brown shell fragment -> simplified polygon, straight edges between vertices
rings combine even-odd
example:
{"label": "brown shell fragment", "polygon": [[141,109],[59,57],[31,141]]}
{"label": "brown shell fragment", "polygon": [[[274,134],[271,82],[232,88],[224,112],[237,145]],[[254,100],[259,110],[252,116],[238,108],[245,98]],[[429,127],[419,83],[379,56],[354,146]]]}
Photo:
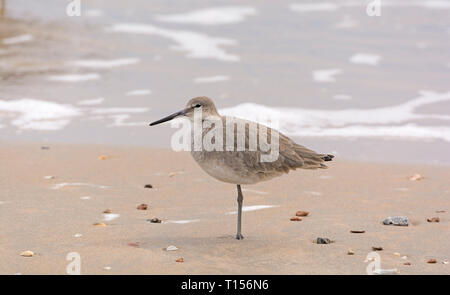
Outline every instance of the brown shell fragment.
{"label": "brown shell fragment", "polygon": [[181,257],[182,258],[178,258],[177,260],[174,261],[181,263],[185,262],[183,261],[185,260]]}
{"label": "brown shell fragment", "polygon": [[432,258],[428,260],[427,263],[432,264],[438,263],[437,262],[437,260],[433,258]]}
{"label": "brown shell fragment", "polygon": [[26,257],[30,257],[34,256],[34,252],[29,250],[25,251],[24,251],[20,253],[20,256]]}
{"label": "brown shell fragment", "polygon": [[440,222],[440,218],[438,217],[434,217],[430,218],[427,218],[427,222]]}
{"label": "brown shell fragment", "polygon": [[295,217],[291,217],[290,220],[291,221],[302,221],[302,218],[298,216],[293,216]]}
{"label": "brown shell fragment", "polygon": [[143,204],[138,205],[137,208],[139,210],[147,210],[148,206],[148,205],[143,203]]}
{"label": "brown shell fragment", "polygon": [[296,214],[296,216],[305,217],[309,215],[309,212],[307,211],[297,211]]}
{"label": "brown shell fragment", "polygon": [[365,230],[352,230],[349,232],[354,233],[365,233]]}
{"label": "brown shell fragment", "polygon": [[99,223],[95,223],[92,225],[100,227],[104,227],[107,225],[105,223],[101,222]]}
{"label": "brown shell fragment", "polygon": [[383,249],[383,247],[379,246],[372,246],[372,250],[375,251],[382,251]]}

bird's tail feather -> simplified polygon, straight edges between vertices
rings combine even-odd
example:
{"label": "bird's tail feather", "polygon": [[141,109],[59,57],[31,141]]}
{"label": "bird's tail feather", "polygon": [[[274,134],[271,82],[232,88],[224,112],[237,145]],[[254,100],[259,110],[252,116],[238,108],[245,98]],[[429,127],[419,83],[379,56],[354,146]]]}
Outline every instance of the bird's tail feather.
{"label": "bird's tail feather", "polygon": [[295,152],[302,158],[304,162],[302,167],[299,168],[308,169],[324,169],[329,168],[322,162],[326,161],[331,161],[334,157],[334,155],[328,154],[319,154],[313,151],[306,148],[306,147],[299,145],[295,144]]}

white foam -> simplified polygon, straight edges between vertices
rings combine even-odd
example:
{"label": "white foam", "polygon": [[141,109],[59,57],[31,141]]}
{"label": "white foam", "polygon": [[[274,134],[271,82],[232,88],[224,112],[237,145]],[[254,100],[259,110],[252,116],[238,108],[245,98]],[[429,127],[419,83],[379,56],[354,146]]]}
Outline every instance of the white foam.
{"label": "white foam", "polygon": [[109,119],[113,119],[113,123],[108,125],[108,127],[123,127],[142,126],[148,126],[148,121],[134,122],[128,122],[131,116],[127,114],[119,114],[115,115],[112,115],[108,116]]}
{"label": "white foam", "polygon": [[236,41],[231,39],[213,37],[200,33],[188,31],[163,29],[149,24],[129,23],[118,23],[107,29],[110,32],[117,32],[137,34],[142,34],[155,35],[169,39],[177,43],[176,47],[171,45],[170,49],[187,52],[187,57],[192,58],[210,58],[224,61],[232,62],[240,60],[239,56],[233,55],[228,53],[219,46],[225,46],[236,45]]}
{"label": "white foam", "polygon": [[[242,209],[243,212],[252,211],[260,210],[269,208],[278,207],[280,207],[277,205],[256,205],[252,206],[243,206]],[[237,211],[234,211],[226,213],[226,215],[230,215],[237,214]]]}
{"label": "white foam", "polygon": [[287,135],[314,137],[372,137],[424,139],[441,139],[450,142],[450,127],[443,125],[431,125],[419,126],[411,121],[431,119],[435,120],[450,121],[450,115],[425,114],[415,113],[419,107],[437,102],[450,101],[450,92],[439,93],[428,91],[421,91],[420,96],[398,105],[367,109],[322,110],[318,109],[286,108],[274,108],[256,104],[248,103],[221,110],[221,114],[244,118],[266,124],[270,121],[278,123],[278,128]]}
{"label": "white foam", "polygon": [[313,71],[312,76],[313,74],[313,79],[317,82],[334,82],[336,81],[334,77],[336,75],[341,73],[343,71],[340,69],[326,69],[322,70],[319,70]]}
{"label": "white foam", "polygon": [[125,93],[126,96],[137,96],[150,95],[152,93],[150,89],[135,89],[137,90],[132,90]]}
{"label": "white foam", "polygon": [[218,82],[227,81],[230,79],[229,76],[221,75],[215,75],[217,76],[203,77],[199,77],[194,79],[194,82],[197,83],[211,83]]}
{"label": "white foam", "polygon": [[337,95],[333,95],[333,99],[340,100],[349,100],[353,98],[349,95],[345,94],[335,94]]}
{"label": "white foam", "polygon": [[3,39],[2,42],[5,45],[10,45],[22,43],[29,42],[34,40],[34,38],[32,35],[28,34],[22,34],[24,35],[20,35],[8,38]]}
{"label": "white foam", "polygon": [[430,1],[421,1],[417,3],[416,4],[416,5],[421,6],[425,8],[432,9],[450,9],[450,3],[449,1],[437,0],[434,0]]}
{"label": "white foam", "polygon": [[363,53],[358,53],[350,57],[350,62],[357,64],[363,64],[375,66],[378,65],[379,61],[380,61],[381,57],[380,55],[371,54]]}
{"label": "white foam", "polygon": [[110,114],[129,113],[143,113],[148,111],[148,108],[138,107],[112,107],[110,108],[98,108],[93,110],[92,113],[95,114]]}
{"label": "white foam", "polygon": [[316,3],[318,2],[312,3],[313,2],[309,3],[297,3],[289,5],[289,7],[292,11],[303,12],[307,12],[328,11],[334,11],[338,9],[339,5],[334,3],[328,2],[322,2]]}
{"label": "white foam", "polygon": [[81,115],[81,113],[78,109],[70,105],[53,102],[31,99],[20,99],[18,100],[14,100],[8,101],[0,100],[0,113],[3,112],[11,113],[14,118],[11,122],[11,124],[21,129],[48,130],[58,130],[63,128],[70,123],[70,118]]}
{"label": "white foam", "polygon": [[110,213],[106,213],[108,214],[103,214],[104,218],[103,220],[106,221],[111,221],[118,218],[120,215],[121,214]]}
{"label": "white foam", "polygon": [[99,17],[104,15],[104,12],[102,10],[96,9],[90,9],[85,11],[84,10],[83,14],[89,17]]}
{"label": "white foam", "polygon": [[186,13],[167,15],[160,15],[156,17],[157,20],[165,22],[188,24],[209,25],[221,25],[225,24],[238,23],[244,21],[247,16],[256,15],[256,9],[252,7],[240,6],[231,6],[229,7],[219,7],[209,8],[192,11]]}
{"label": "white foam", "polygon": [[53,185],[52,188],[53,189],[60,189],[65,187],[78,186],[84,186],[98,188],[104,189],[109,188],[109,186],[92,184],[88,183],[70,183],[64,182],[66,183],[61,183]]}
{"label": "white foam", "polygon": [[[289,5],[290,10],[302,13],[311,12],[332,12],[342,8],[362,7],[366,7],[368,2],[366,1],[343,1],[338,3],[326,2],[318,2],[300,3],[296,3]],[[445,0],[431,0],[427,1],[423,0],[415,1],[395,1],[383,0],[381,4],[383,8],[394,7],[408,8],[409,7],[416,7],[436,10],[437,9],[441,10],[450,9],[450,2]]]}
{"label": "white foam", "polygon": [[104,60],[94,59],[80,60],[72,61],[68,62],[69,65],[74,66],[86,68],[98,69],[102,69],[118,67],[128,65],[135,64],[141,61],[137,58],[121,58],[123,59]]}
{"label": "white foam", "polygon": [[98,105],[104,102],[105,99],[102,97],[98,98],[86,100],[83,100],[78,102],[78,105]]}
{"label": "white foam", "polygon": [[47,77],[47,80],[53,81],[68,82],[80,82],[100,79],[100,75],[96,73],[89,73],[85,74],[76,74],[58,75],[54,75]]}
{"label": "white foam", "polygon": [[166,223],[182,224],[192,223],[194,222],[198,222],[201,220],[197,219],[193,219],[195,220],[170,220],[163,222]]}

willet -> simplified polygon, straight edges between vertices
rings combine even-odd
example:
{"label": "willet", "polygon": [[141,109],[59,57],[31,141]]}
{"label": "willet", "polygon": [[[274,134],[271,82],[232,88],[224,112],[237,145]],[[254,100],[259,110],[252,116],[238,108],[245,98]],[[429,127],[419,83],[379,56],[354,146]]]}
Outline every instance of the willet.
{"label": "willet", "polygon": [[[197,97],[190,100],[184,109],[150,124],[152,126],[180,117],[190,119],[191,133],[194,137],[191,141],[191,153],[194,159],[206,173],[221,181],[237,185],[238,218],[236,239],[243,239],[241,231],[243,195],[241,188],[241,184],[253,184],[279,176],[297,168],[307,169],[328,168],[323,162],[332,160],[334,156],[327,154],[319,154],[303,146],[297,144],[289,138],[275,130],[260,124],[242,119],[223,116],[219,114],[212,100],[207,97]],[[268,139],[270,134],[271,149],[276,148],[277,152],[276,157],[267,161],[266,157],[272,152],[263,147],[263,135]],[[195,145],[195,127],[200,122],[200,148]],[[217,148],[203,146],[207,137],[212,138],[210,133],[214,133],[212,144]],[[252,144],[258,138],[259,145]],[[240,135],[245,140],[240,140]],[[220,133],[222,138],[217,137]]]}

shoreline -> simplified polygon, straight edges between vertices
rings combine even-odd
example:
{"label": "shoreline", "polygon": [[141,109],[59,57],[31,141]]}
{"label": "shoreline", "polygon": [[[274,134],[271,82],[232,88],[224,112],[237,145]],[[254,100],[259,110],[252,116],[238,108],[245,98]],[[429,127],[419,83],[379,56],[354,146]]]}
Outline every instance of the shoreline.
{"label": "shoreline", "polygon": [[[243,213],[243,232],[245,239],[241,241],[234,240],[236,221],[236,186],[216,181],[200,169],[188,153],[175,153],[166,149],[97,145],[7,144],[0,146],[0,159],[5,169],[0,169],[0,226],[1,274],[65,274],[67,264],[66,255],[71,252],[79,253],[82,261],[81,274],[353,274],[365,274],[368,262],[364,262],[374,246],[381,246],[381,268],[396,269],[402,274],[450,274],[449,265],[442,263],[450,260],[449,237],[443,234],[449,229],[448,206],[450,168],[430,165],[381,164],[335,160],[327,170],[299,170],[260,184],[244,186],[244,207],[260,209]],[[408,216],[410,223],[408,227],[383,226],[380,221],[389,216]],[[309,211],[310,215],[297,222],[289,220],[299,210]],[[316,237],[327,237],[335,242],[327,246],[314,243]],[[407,178],[418,173],[425,178],[413,182]],[[21,257],[20,252],[29,250],[36,254],[32,257]],[[439,217],[440,223],[428,223],[426,218]],[[148,210],[136,210],[141,203],[148,204]],[[160,218],[163,223],[148,223],[151,218]],[[164,251],[170,244],[177,247],[177,251]],[[107,217],[102,214],[107,208],[115,215]],[[365,230],[362,234],[349,233],[352,230]],[[431,258],[436,258],[437,264],[426,263]],[[350,248],[355,255],[346,255]],[[175,262],[182,256],[184,263]],[[94,223],[105,223],[100,228]],[[149,183],[153,188],[144,188]]]}

